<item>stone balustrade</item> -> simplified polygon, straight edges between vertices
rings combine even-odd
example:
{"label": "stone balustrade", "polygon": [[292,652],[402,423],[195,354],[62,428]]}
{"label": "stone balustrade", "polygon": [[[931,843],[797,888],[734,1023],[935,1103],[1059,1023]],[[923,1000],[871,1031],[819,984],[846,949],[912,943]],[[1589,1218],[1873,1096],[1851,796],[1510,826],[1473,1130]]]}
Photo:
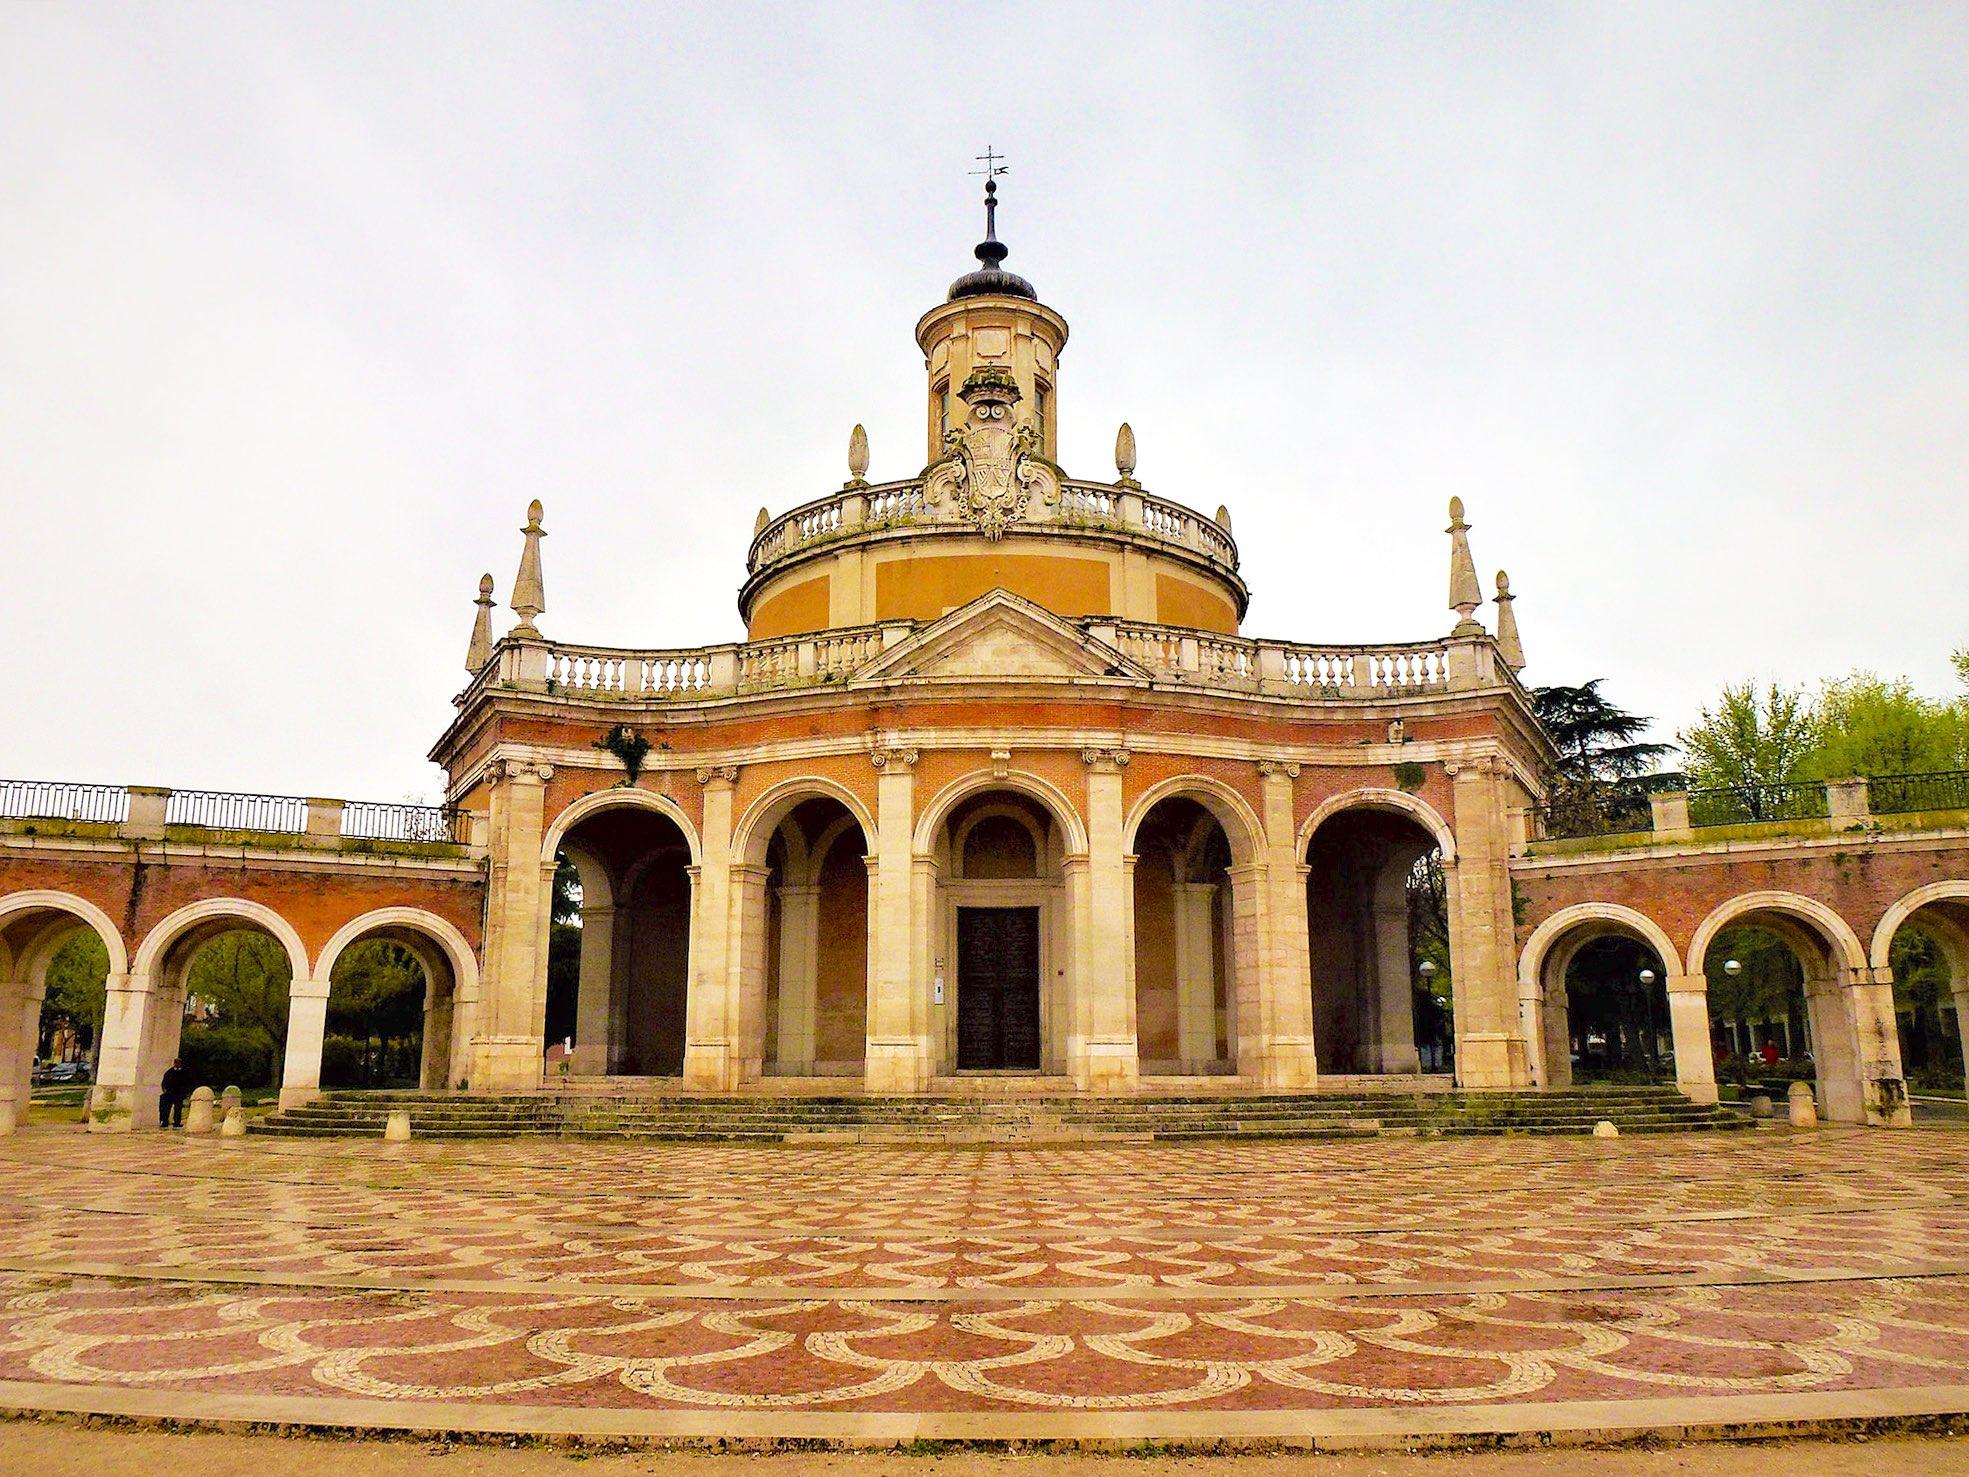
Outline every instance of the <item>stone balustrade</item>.
{"label": "stone balustrade", "polygon": [[1532,812],[1526,834],[1529,841],[1577,841],[1616,836],[1640,843],[1698,840],[1703,832],[1720,833],[1723,828],[1770,827],[1816,831],[1845,830],[1872,825],[1878,818],[1969,811],[1969,772],[1951,771],[1644,793],[1638,786],[1616,787],[1605,792],[1552,802]]}
{"label": "stone balustrade", "polygon": [[453,807],[143,786],[119,786],[37,781],[0,781],[0,824],[13,831],[83,827],[91,834],[109,832],[126,839],[196,838],[199,833],[304,838],[312,842],[397,843],[464,845],[469,839],[469,816]]}
{"label": "stone balustrade", "polygon": [[[969,527],[953,512],[941,512],[929,504],[922,479],[852,487],[794,508],[769,521],[754,538],[748,554],[748,573],[754,575],[783,559],[851,533],[898,527],[926,528],[946,524],[955,531]],[[1028,509],[1026,520],[1039,529],[1050,523],[1079,527],[1107,528],[1147,536],[1185,550],[1234,574],[1238,566],[1237,546],[1229,533],[1211,517],[1132,487],[1068,480],[1062,482],[1059,502],[1049,506],[1036,499]]]}
{"label": "stone balustrade", "polygon": [[[1490,637],[1352,646],[1284,642],[1232,636],[1180,627],[1091,616],[1076,623],[1147,670],[1154,679],[1214,690],[1330,702],[1425,696],[1454,691],[1518,685]],[[919,622],[895,621],[754,642],[653,650],[620,649],[508,637],[458,702],[483,688],[497,686],[591,699],[654,701],[728,698],[795,686],[843,681],[921,627]]]}

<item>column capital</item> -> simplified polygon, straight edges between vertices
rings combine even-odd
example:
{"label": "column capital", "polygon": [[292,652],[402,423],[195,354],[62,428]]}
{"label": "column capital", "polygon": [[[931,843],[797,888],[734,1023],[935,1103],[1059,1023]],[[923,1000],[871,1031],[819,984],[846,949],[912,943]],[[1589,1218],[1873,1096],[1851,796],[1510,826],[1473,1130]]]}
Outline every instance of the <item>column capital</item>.
{"label": "column capital", "polygon": [[739,772],[738,765],[726,764],[698,767],[695,771],[697,782],[705,786],[720,785],[729,786],[735,783]]}
{"label": "column capital", "polygon": [[1668,993],[1673,994],[1687,993],[1692,994],[1707,994],[1707,981],[1705,976],[1701,974],[1689,975],[1671,972],[1666,976],[1665,987]]}
{"label": "column capital", "polygon": [[1266,779],[1278,779],[1295,780],[1300,774],[1302,766],[1297,761],[1275,760],[1260,760],[1255,762],[1259,774]]}
{"label": "column capital", "polygon": [[771,876],[771,866],[758,863],[741,863],[730,864],[729,871],[731,877],[738,881],[763,885]]}
{"label": "column capital", "polygon": [[1118,774],[1132,761],[1132,753],[1124,747],[1106,747],[1091,746],[1083,748],[1081,755],[1083,763],[1095,774]]}
{"label": "column capital", "polygon": [[893,745],[871,741],[870,750],[870,760],[874,768],[883,772],[908,773],[919,760],[920,751],[914,746]]}
{"label": "column capital", "polygon": [[501,780],[544,783],[552,778],[554,771],[552,764],[527,759],[508,756],[495,756],[486,765],[485,776],[495,783]]}

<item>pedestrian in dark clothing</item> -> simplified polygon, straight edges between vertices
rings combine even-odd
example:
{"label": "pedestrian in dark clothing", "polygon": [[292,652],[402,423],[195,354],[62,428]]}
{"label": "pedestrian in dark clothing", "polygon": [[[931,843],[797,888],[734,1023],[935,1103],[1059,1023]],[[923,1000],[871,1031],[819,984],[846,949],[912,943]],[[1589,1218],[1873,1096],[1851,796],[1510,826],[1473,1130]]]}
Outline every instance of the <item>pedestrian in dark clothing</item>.
{"label": "pedestrian in dark clothing", "polygon": [[185,1103],[190,1091],[189,1084],[190,1074],[183,1068],[181,1060],[175,1060],[161,1078],[160,1127],[182,1128]]}

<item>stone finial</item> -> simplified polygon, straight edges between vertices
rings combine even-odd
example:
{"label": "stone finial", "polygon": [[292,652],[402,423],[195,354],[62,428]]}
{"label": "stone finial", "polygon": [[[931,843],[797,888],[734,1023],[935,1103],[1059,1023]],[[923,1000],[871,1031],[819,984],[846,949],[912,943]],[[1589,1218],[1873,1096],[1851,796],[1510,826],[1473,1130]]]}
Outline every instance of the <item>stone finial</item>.
{"label": "stone finial", "polygon": [[1449,504],[1450,525],[1447,529],[1452,541],[1448,606],[1459,614],[1459,620],[1451,634],[1455,636],[1481,635],[1484,629],[1473,617],[1483,600],[1467,538],[1468,525],[1464,517],[1464,506],[1460,497],[1452,497]]}
{"label": "stone finial", "polygon": [[755,520],[754,537],[757,538],[759,534],[763,533],[770,521],[769,509],[762,505],[759,509]]}
{"label": "stone finial", "polygon": [[540,634],[535,625],[535,618],[544,611],[544,585],[541,566],[540,541],[545,535],[541,525],[544,509],[540,500],[535,499],[528,505],[526,526],[522,530],[525,540],[522,556],[512,594],[511,607],[521,619],[512,633],[537,638]]}
{"label": "stone finial", "polygon": [[1231,516],[1227,505],[1220,504],[1213,519],[1223,531],[1228,534],[1232,529]]}
{"label": "stone finial", "polygon": [[867,435],[864,426],[858,423],[852,429],[849,443],[848,462],[851,478],[847,486],[858,487],[866,485],[865,477],[869,464],[869,448]]}
{"label": "stone finial", "polygon": [[482,575],[475,604],[477,609],[466,659],[466,670],[475,676],[491,658],[492,651],[491,628],[491,612],[495,603],[492,597],[494,585],[493,577],[489,572]]}
{"label": "stone finial", "polygon": [[1137,486],[1133,476],[1137,463],[1137,450],[1135,436],[1129,423],[1123,422],[1118,429],[1115,450],[1115,459],[1119,484],[1125,486]]}
{"label": "stone finial", "polygon": [[1526,663],[1513,606],[1515,597],[1511,595],[1508,574],[1500,569],[1496,574],[1497,642],[1499,651],[1506,664],[1514,673],[1522,670]]}

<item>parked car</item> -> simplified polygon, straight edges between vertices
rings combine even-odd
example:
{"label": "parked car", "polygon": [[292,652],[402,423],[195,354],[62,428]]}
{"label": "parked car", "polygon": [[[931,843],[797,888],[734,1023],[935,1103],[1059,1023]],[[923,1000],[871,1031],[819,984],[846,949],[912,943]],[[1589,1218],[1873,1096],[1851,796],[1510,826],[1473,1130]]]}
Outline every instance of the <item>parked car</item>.
{"label": "parked car", "polygon": [[33,1079],[34,1084],[46,1085],[89,1082],[88,1064],[80,1061],[50,1063],[34,1072]]}

